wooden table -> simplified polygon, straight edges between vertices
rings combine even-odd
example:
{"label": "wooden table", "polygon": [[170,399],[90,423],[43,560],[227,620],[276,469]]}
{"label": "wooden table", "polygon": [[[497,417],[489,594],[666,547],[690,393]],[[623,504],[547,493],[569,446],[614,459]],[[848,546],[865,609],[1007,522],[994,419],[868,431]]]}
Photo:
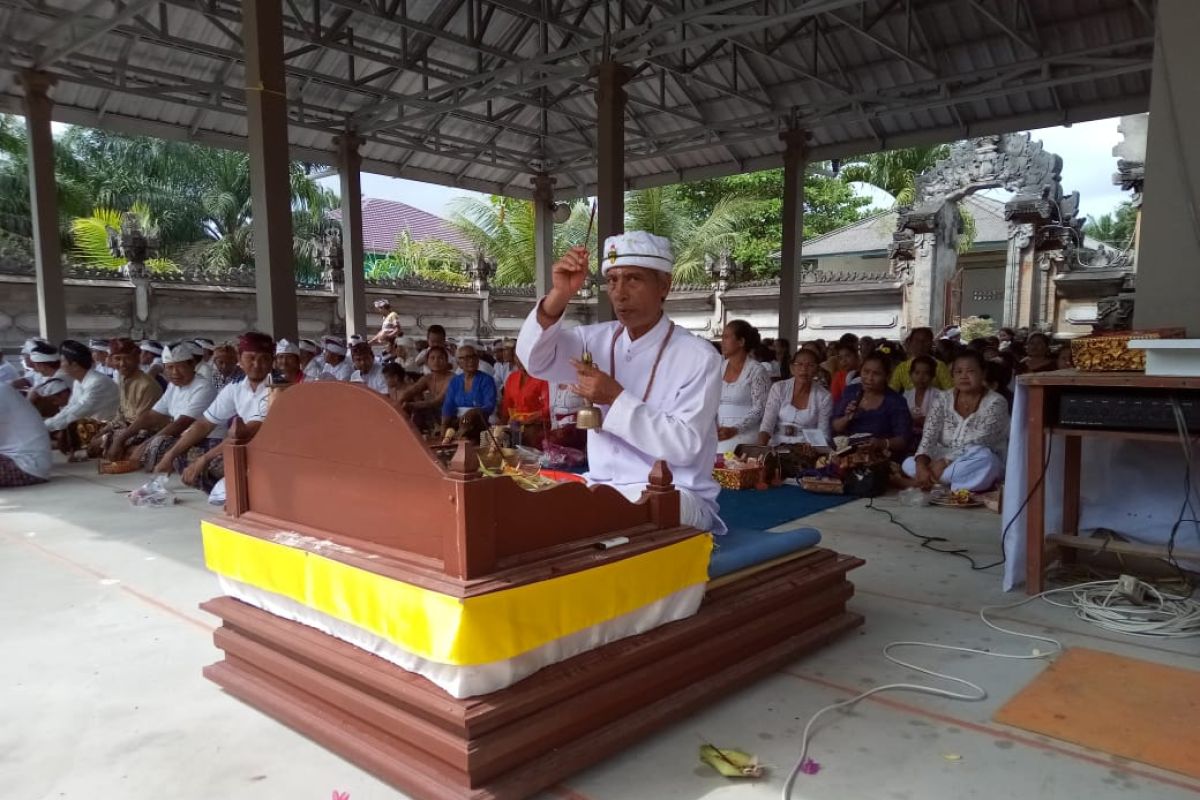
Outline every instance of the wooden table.
{"label": "wooden table", "polygon": [[[1079,539],[1081,443],[1084,438],[1120,438],[1146,441],[1179,442],[1176,431],[1141,431],[1101,427],[1093,428],[1069,428],[1056,425],[1054,410],[1062,391],[1072,389],[1120,389],[1135,393],[1148,390],[1175,390],[1188,395],[1200,394],[1200,378],[1148,376],[1139,372],[1085,372],[1074,369],[1020,376],[1020,381],[1027,389],[1027,485],[1031,486],[1026,509],[1026,590],[1030,595],[1043,592],[1046,556],[1044,471],[1048,468],[1047,449],[1049,438],[1056,434],[1064,436],[1066,445],[1063,479],[1061,534],[1049,537],[1055,546],[1076,549],[1087,549],[1087,539]],[[1147,546],[1133,546],[1146,550]]]}

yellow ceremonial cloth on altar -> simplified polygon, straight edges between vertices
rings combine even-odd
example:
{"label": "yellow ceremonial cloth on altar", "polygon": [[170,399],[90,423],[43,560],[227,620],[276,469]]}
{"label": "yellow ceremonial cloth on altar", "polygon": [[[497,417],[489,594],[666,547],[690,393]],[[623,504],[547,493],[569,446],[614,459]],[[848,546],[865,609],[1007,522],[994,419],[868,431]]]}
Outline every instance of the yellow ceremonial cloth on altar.
{"label": "yellow ceremonial cloth on altar", "polygon": [[559,577],[468,598],[457,598],[393,579],[298,548],[266,540],[201,521],[206,566],[217,574],[291,599],[307,607],[367,630],[407,651],[434,662],[459,666],[480,665],[510,659],[553,641],[636,610],[690,586],[706,583],[712,544],[712,534],[704,533],[662,548]]}

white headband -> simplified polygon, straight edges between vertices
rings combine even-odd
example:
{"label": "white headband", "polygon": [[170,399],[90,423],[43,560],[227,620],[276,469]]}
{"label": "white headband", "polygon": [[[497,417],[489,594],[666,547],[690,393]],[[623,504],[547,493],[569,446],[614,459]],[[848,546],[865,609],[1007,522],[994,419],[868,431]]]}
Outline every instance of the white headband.
{"label": "white headband", "polygon": [[320,352],[321,348],[313,341],[309,339],[302,339],[299,343],[299,350],[316,354]]}
{"label": "white headband", "polygon": [[332,342],[326,342],[324,347],[325,351],[333,354],[346,355],[347,349],[344,345]]}
{"label": "white headband", "polygon": [[36,352],[28,354],[31,361],[35,363],[51,363],[60,361],[61,357],[58,353],[48,354]]}
{"label": "white headband", "polygon": [[275,352],[276,355],[294,355],[299,356],[299,347],[285,338],[278,341]]}
{"label": "white headband", "polygon": [[164,347],[162,354],[162,360],[164,364],[169,364],[189,362],[197,355],[195,347],[191,342],[181,342],[173,347]]}
{"label": "white headband", "polygon": [[156,355],[161,355],[164,349],[162,345],[154,342],[141,342],[138,348],[143,351],[152,353]]}

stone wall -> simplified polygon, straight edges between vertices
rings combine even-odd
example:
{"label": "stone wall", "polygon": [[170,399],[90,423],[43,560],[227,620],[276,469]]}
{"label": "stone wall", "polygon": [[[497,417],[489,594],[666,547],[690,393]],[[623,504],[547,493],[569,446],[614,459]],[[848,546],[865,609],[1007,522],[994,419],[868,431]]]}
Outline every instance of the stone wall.
{"label": "stone wall", "polygon": [[[219,286],[105,278],[71,278],[66,281],[68,335],[80,339],[127,336],[168,341],[203,335],[221,343],[257,326],[254,288],[246,286]],[[389,298],[405,330],[421,335],[433,324],[441,324],[453,338],[515,336],[536,302],[531,288],[498,288],[482,292],[447,287],[422,289],[372,285],[367,288],[368,308],[378,298]],[[803,286],[800,325],[806,339],[835,338],[846,332],[900,338],[901,294],[897,280],[885,275],[870,279],[825,274]],[[764,281],[733,286],[720,292],[704,287],[681,287],[668,297],[667,312],[684,328],[707,339],[717,339],[726,321],[743,318],[760,328],[764,337],[774,337],[777,330],[778,282]],[[33,276],[0,274],[0,347],[10,354],[39,330]],[[344,330],[344,304],[338,291],[300,288],[298,292],[300,335],[310,338]],[[577,299],[569,311],[570,325],[595,319],[595,299]],[[366,321],[371,328],[381,324],[381,316],[370,312]]]}

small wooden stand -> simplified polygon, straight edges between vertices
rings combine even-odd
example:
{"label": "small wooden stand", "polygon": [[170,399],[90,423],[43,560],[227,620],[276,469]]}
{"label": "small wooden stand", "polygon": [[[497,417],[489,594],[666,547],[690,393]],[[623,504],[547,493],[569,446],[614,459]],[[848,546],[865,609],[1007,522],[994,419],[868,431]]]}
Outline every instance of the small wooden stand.
{"label": "small wooden stand", "polygon": [[[1052,547],[1065,548],[1064,559],[1070,559],[1073,549],[1089,549],[1088,540],[1079,538],[1080,502],[1081,444],[1084,438],[1112,438],[1167,442],[1179,442],[1176,432],[1135,431],[1104,427],[1090,428],[1058,427],[1053,424],[1054,410],[1063,391],[1074,388],[1120,389],[1132,392],[1167,389],[1194,396],[1200,392],[1200,378],[1157,377],[1127,372],[1086,372],[1073,370],[1024,375],[1020,379],[1028,391],[1027,420],[1027,482],[1030,487],[1026,509],[1026,592],[1032,595],[1044,591],[1046,566],[1050,559],[1046,551],[1048,540]],[[1062,490],[1062,512],[1061,535],[1045,536],[1045,487],[1044,475],[1049,438],[1056,434],[1064,435],[1066,444]],[[1119,551],[1111,545],[1106,548],[1114,552]],[[1164,548],[1159,555],[1166,556]]]}

